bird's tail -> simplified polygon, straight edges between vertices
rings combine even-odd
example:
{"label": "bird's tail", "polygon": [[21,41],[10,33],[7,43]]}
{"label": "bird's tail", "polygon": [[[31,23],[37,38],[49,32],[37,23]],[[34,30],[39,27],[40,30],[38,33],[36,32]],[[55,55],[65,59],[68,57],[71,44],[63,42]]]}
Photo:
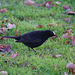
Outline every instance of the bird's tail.
{"label": "bird's tail", "polygon": [[12,36],[1,36],[4,38],[14,38],[12,39],[20,40],[21,38],[21,36],[16,36],[18,37]]}
{"label": "bird's tail", "polygon": [[11,38],[15,39],[15,37],[13,36],[1,36],[4,38]]}

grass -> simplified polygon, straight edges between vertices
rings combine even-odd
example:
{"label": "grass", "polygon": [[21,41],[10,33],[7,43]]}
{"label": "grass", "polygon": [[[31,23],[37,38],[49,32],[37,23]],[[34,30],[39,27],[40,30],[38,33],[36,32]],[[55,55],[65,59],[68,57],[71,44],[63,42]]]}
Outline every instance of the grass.
{"label": "grass", "polygon": [[[69,29],[72,29],[73,34],[75,35],[75,16],[65,14],[65,12],[62,6],[63,5],[69,5],[74,12],[75,10],[75,1],[71,2],[73,3],[71,4],[70,0],[64,1],[66,0],[58,0],[62,3],[59,5],[56,6],[58,7],[54,7],[49,9],[45,7],[43,7],[25,6],[24,1],[25,0],[0,0],[0,9],[3,8],[7,8],[7,12],[5,13],[0,13],[0,28],[1,26],[1,21],[5,19],[3,18],[7,18],[9,23],[11,23],[16,24],[16,28],[14,28],[8,31],[8,35],[15,36],[15,30],[19,30],[21,33],[22,34],[33,31],[40,30],[46,30],[48,29],[53,31],[58,35],[61,40],[60,39],[60,44],[58,39],[49,39],[42,45],[34,49],[37,51],[36,53],[31,50],[30,52],[28,49],[28,47],[23,44],[19,43],[15,43],[15,40],[11,39],[4,40],[0,40],[0,44],[12,45],[12,49],[14,52],[14,53],[18,52],[18,56],[12,59],[11,59],[9,54],[4,54],[4,56],[3,57],[0,53],[0,69],[4,71],[7,71],[9,75],[64,75],[64,71],[65,72],[69,73],[69,75],[71,75],[68,70],[66,67],[67,63],[72,62],[75,64],[75,47],[70,45],[70,44],[65,45],[64,43],[66,39],[62,38],[61,38],[64,32]],[[52,57],[52,53],[54,55],[60,54],[63,56],[56,58]],[[46,0],[33,0],[37,3],[42,3]],[[70,18],[71,20],[71,22],[67,23],[64,19],[66,18]],[[38,28],[38,25],[41,24],[44,26],[42,28]],[[48,27],[46,26],[50,24],[54,24],[54,26],[50,27]],[[52,66],[54,65],[55,66],[59,65],[56,69]],[[24,18],[24,20],[22,21],[18,19],[20,18]],[[58,26],[62,23],[65,26]],[[0,34],[0,36],[6,36],[4,34]],[[54,13],[53,16],[51,16],[52,12]],[[6,59],[9,62],[5,62]],[[56,0],[53,1],[56,2]],[[60,18],[62,19],[59,19]]]}

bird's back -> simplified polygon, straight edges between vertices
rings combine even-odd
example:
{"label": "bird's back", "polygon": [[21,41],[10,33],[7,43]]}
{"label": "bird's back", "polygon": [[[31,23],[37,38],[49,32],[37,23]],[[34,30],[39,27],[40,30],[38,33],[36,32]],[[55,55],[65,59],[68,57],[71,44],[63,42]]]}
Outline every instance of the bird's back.
{"label": "bird's back", "polygon": [[20,36],[14,37],[16,36],[3,36],[3,38],[12,38],[16,40],[16,42],[21,42],[25,44],[27,46],[32,48],[37,47],[41,45],[50,37],[54,36],[54,33],[53,32],[49,30],[44,30],[46,31],[35,31],[24,34]]}
{"label": "bird's back", "polygon": [[45,42],[48,38],[48,36],[46,36],[45,31],[34,31],[29,33],[28,33],[21,36],[22,37],[20,41],[21,42],[28,46],[29,47],[33,48],[39,46]]}

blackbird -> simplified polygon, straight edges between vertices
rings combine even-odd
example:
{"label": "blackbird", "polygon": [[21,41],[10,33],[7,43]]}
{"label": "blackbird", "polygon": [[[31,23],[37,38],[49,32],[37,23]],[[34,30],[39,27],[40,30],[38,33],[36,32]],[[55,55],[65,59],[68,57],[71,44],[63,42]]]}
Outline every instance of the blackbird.
{"label": "blackbird", "polygon": [[31,48],[35,51],[33,48],[37,47],[43,44],[49,37],[56,36],[53,32],[54,31],[48,30],[44,30],[46,31],[35,31],[31,32],[18,36],[1,36],[4,38],[12,38],[16,40],[16,42],[20,42]]}

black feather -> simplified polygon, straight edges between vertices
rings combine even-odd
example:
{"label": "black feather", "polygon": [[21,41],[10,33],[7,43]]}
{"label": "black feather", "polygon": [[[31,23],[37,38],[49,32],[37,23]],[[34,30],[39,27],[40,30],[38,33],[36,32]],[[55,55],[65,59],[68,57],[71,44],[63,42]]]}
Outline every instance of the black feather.
{"label": "black feather", "polygon": [[45,30],[47,31],[35,31],[25,34],[24,34],[20,36],[14,37],[16,36],[3,36],[3,38],[12,38],[16,40],[16,42],[20,42],[26,45],[27,46],[32,48],[32,49],[41,45],[50,37],[55,36],[53,32],[49,30]]}

